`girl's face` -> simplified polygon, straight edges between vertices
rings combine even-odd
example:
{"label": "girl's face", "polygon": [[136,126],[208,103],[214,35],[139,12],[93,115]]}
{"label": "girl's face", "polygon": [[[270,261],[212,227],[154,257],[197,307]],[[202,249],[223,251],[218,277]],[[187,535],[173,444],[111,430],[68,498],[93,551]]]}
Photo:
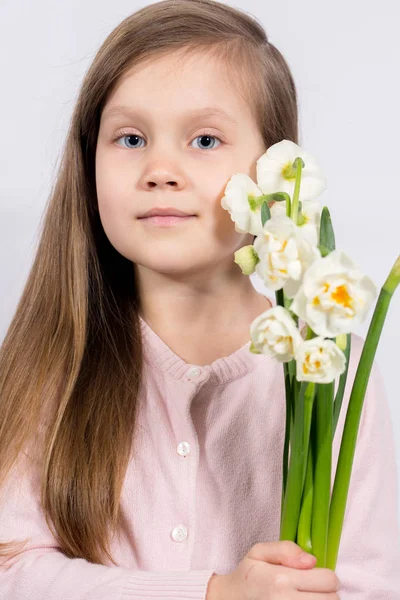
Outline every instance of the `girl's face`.
{"label": "girl's face", "polygon": [[[212,270],[220,274],[234,267],[241,276],[232,256],[236,250],[253,242],[253,235],[236,232],[229,214],[221,205],[225,187],[234,173],[246,173],[256,182],[256,161],[266,150],[262,137],[249,107],[228,80],[223,63],[202,53],[183,60],[178,51],[128,72],[118,83],[102,112],[96,152],[96,184],[100,218],[107,237],[118,252],[138,265],[139,270],[144,267],[160,273],[188,274],[196,271],[211,274]],[[153,207],[172,207],[196,216],[169,227],[159,227],[137,217]],[[237,80],[236,87],[244,86],[246,82]],[[221,112],[211,115],[210,106]]]}

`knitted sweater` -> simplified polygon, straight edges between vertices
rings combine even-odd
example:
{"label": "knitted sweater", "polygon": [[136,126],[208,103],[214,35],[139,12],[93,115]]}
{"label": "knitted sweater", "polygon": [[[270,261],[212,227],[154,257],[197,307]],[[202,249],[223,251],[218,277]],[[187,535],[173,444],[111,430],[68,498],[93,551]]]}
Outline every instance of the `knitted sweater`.
{"label": "knitted sweater", "polygon": [[[126,473],[121,502],[125,529],[111,544],[112,555],[119,566],[92,564],[81,558],[71,559],[64,555],[48,528],[40,504],[39,476],[27,454],[22,455],[0,496],[0,541],[30,538],[30,542],[16,558],[0,562],[0,600],[95,600],[166,599],[204,600],[211,575],[231,573],[255,543],[279,541],[279,529],[285,420],[285,394],[282,364],[269,356],[252,354],[249,350],[250,341],[230,355],[216,360],[207,366],[188,364],[172,351],[144,320],[140,318],[144,347],[144,385],[141,393],[136,448]],[[400,600],[400,541],[398,519],[398,487],[393,428],[381,373],[375,361],[369,380],[361,418],[336,571],[341,583],[340,600]],[[348,380],[334,440],[332,458],[332,488],[351,387],[364,340],[353,333]]]}

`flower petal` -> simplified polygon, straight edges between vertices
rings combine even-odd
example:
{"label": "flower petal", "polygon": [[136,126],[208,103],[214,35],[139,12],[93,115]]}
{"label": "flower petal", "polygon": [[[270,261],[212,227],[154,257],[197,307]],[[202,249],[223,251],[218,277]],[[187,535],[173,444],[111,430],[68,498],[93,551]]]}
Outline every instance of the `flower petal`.
{"label": "flower petal", "polygon": [[285,175],[285,170],[292,165],[296,157],[301,157],[305,165],[302,170],[299,200],[303,202],[318,197],[327,187],[326,180],[320,167],[314,157],[290,140],[282,140],[282,141],[269,147],[265,153],[258,159],[256,164],[257,184],[264,194],[269,194],[277,192],[286,192],[293,198],[294,193],[295,179],[294,175],[288,179]]}

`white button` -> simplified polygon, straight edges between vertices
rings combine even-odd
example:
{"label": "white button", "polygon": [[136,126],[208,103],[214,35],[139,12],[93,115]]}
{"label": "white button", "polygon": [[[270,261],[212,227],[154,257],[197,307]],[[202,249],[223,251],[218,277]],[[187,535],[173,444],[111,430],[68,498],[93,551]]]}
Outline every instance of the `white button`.
{"label": "white button", "polygon": [[176,541],[184,541],[187,537],[187,530],[185,526],[181,524],[180,525],[174,528],[172,532],[172,538]]}
{"label": "white button", "polygon": [[197,366],[193,366],[195,367],[191,367],[187,372],[187,376],[190,378],[194,377],[198,377],[201,373],[201,368]]}
{"label": "white button", "polygon": [[178,444],[177,450],[178,454],[185,457],[186,456],[190,453],[190,444],[187,442],[182,442]]}

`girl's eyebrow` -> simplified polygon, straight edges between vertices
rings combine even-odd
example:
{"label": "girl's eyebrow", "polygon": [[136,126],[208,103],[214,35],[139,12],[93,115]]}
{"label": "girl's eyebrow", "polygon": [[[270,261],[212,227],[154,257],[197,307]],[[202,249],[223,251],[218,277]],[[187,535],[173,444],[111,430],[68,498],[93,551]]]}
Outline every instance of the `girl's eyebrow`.
{"label": "girl's eyebrow", "polygon": [[[231,115],[224,110],[216,106],[207,107],[196,109],[192,109],[182,116],[183,121],[215,116],[219,117],[234,124],[238,124],[237,120]],[[104,120],[119,116],[137,117],[139,112],[127,106],[121,105],[117,105],[105,109],[103,113],[103,120]]]}

